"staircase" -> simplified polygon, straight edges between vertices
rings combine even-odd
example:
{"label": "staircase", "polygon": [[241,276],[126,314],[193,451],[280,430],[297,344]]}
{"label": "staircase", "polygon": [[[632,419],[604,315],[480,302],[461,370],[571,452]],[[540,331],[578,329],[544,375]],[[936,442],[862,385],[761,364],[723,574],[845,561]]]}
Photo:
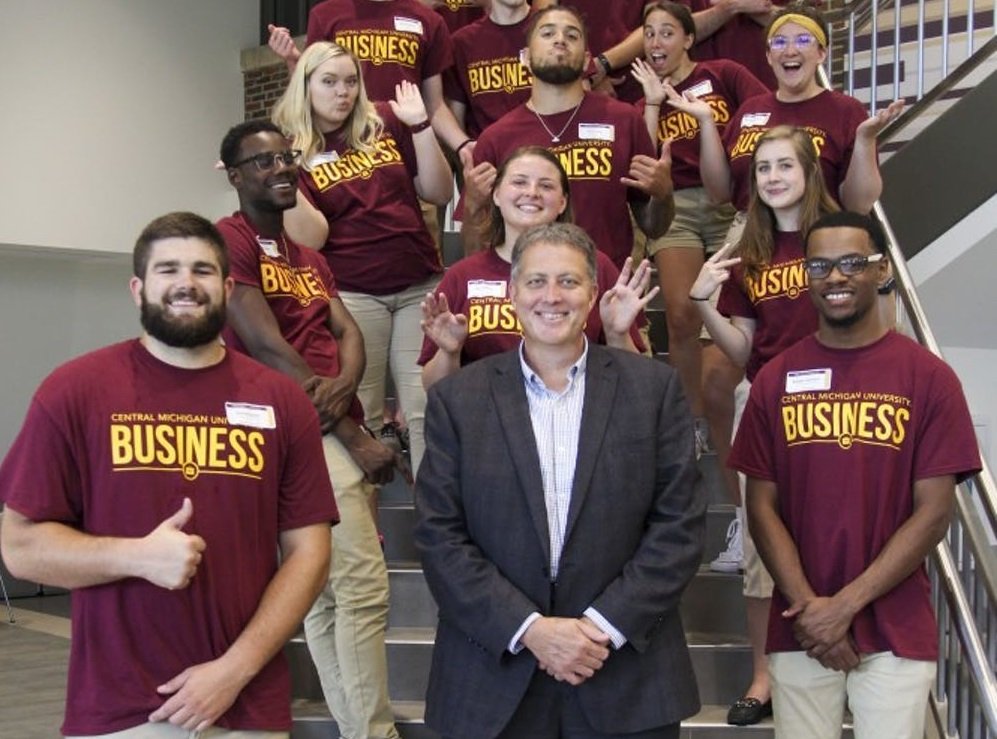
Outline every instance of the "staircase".
{"label": "staircase", "polygon": [[[738,697],[750,681],[751,657],[745,634],[745,619],[740,576],[711,572],[706,565],[725,546],[725,533],[733,514],[733,507],[727,502],[715,459],[707,454],[701,461],[704,487],[710,503],[707,519],[706,546],[702,566],[683,597],[681,608],[703,706],[701,713],[684,723],[683,738],[716,739],[727,737],[772,737],[771,722],[765,722],[756,727],[729,727],[725,720],[729,704]],[[411,492],[401,483],[393,483],[381,492],[379,526],[384,535],[391,593],[387,640],[390,694],[400,733],[404,739],[438,739],[438,735],[423,724],[423,700],[428,678],[436,621],[436,608],[420,568],[412,537],[415,515]],[[294,705],[293,739],[314,739],[339,736],[322,698],[321,688],[302,635],[297,636],[285,649],[291,664]]]}

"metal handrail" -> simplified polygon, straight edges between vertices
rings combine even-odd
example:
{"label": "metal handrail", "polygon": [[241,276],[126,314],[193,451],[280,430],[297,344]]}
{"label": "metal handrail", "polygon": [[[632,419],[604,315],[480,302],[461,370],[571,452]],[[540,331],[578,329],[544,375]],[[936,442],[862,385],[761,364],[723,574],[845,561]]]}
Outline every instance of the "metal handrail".
{"label": "metal handrail", "polygon": [[995,35],[963,62],[960,66],[903,112],[905,113],[886,126],[880,133],[880,139],[888,140],[894,137],[928,108],[941,99],[971,73],[975,71],[993,56],[997,51],[997,35]]}

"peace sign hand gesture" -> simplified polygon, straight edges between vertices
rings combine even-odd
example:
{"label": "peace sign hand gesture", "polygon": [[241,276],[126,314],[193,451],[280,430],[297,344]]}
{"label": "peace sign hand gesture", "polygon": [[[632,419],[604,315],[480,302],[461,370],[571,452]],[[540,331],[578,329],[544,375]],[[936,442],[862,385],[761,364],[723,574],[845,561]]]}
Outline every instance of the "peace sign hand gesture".
{"label": "peace sign hand gesture", "polygon": [[728,242],[704,263],[699,275],[690,290],[689,297],[697,301],[707,301],[723,283],[730,279],[732,267],[742,262],[740,257],[728,257],[734,249],[736,244]]}

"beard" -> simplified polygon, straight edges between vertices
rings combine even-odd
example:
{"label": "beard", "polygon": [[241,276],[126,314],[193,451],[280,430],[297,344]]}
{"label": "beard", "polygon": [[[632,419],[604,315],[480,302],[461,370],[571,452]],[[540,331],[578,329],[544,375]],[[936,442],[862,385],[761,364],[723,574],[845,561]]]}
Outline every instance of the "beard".
{"label": "beard", "polygon": [[141,297],[140,322],[149,335],[166,345],[177,348],[193,348],[203,346],[216,340],[226,324],[226,306],[224,300],[220,303],[209,306],[204,315],[198,318],[190,317],[176,317],[169,314],[164,306],[151,303],[147,300],[143,290]]}
{"label": "beard", "polygon": [[574,82],[581,78],[584,71],[583,66],[574,66],[568,63],[549,63],[551,64],[532,65],[531,72],[533,76],[546,83],[554,85],[562,85]]}

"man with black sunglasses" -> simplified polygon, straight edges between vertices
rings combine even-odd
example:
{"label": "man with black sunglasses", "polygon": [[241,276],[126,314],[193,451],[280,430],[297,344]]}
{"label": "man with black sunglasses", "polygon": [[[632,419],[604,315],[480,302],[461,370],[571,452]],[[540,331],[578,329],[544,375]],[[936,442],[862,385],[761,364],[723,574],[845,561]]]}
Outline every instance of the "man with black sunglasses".
{"label": "man with black sunglasses", "polygon": [[767,641],[777,737],[840,737],[846,696],[858,738],[883,736],[922,738],[927,697],[938,654],[937,632],[923,560],[946,532],[954,502],[954,485],[980,469],[980,462],[971,419],[958,379],[947,365],[931,353],[893,330],[877,308],[878,290],[890,279],[882,228],[869,217],[841,211],[819,219],[807,234],[805,248],[810,294],[819,314],[818,330],[769,362],[757,375],[728,463],[748,476],[747,501],[749,525],[762,558],[775,580]]}
{"label": "man with black sunglasses", "polygon": [[228,247],[235,284],[229,306],[229,325],[224,335],[229,344],[297,380],[309,395],[320,417],[326,463],[342,519],[333,534],[334,552],[328,582],[303,622],[309,650],[317,667],[326,701],[343,737],[398,737],[388,701],[385,642],[388,602],[387,572],[370,506],[375,484],[390,482],[396,469],[410,475],[400,455],[377,441],[363,426],[363,411],[355,394],[366,363],[360,330],[338,296],[333,275],[321,254],[292,242],[284,229],[284,213],[296,204],[300,152],[291,148],[278,127],[265,121],[250,121],[232,127],[221,144],[221,159],[239,196],[240,210],[216,224]]}

